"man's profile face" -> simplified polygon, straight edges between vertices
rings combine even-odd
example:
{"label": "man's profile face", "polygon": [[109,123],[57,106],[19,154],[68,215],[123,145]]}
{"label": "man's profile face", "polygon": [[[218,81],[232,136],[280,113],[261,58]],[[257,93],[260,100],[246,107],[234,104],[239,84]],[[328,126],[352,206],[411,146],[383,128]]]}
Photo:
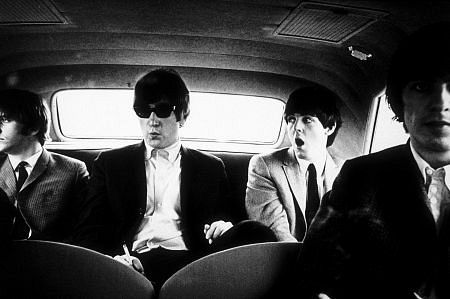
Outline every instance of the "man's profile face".
{"label": "man's profile face", "polygon": [[23,128],[22,124],[14,120],[6,118],[0,110],[0,152],[2,152],[13,155],[22,153],[27,147],[30,143],[31,139],[31,136],[24,135],[21,133]]}
{"label": "man's profile face", "polygon": [[424,149],[435,152],[442,152],[450,150],[450,75],[443,78],[437,78],[424,80],[420,80],[409,82],[404,88],[402,92],[402,98],[404,105],[404,123],[410,135],[413,146],[418,150]]}
{"label": "man's profile face", "polygon": [[[158,116],[156,112],[152,111],[148,117],[139,117],[139,122],[144,139],[147,145],[157,149],[162,149],[167,147],[175,143],[179,138],[179,132],[180,122],[184,122],[183,118],[179,123],[177,120],[173,110],[166,118],[164,112],[162,115]],[[167,100],[162,100],[150,105],[151,107],[157,109],[160,107],[166,107],[171,104]]]}
{"label": "man's profile face", "polygon": [[332,134],[335,128],[325,128],[317,117],[312,115],[303,115],[299,113],[294,113],[286,116],[288,136],[291,143],[298,157],[307,160],[311,160],[320,155],[325,151],[327,142],[328,136]]}

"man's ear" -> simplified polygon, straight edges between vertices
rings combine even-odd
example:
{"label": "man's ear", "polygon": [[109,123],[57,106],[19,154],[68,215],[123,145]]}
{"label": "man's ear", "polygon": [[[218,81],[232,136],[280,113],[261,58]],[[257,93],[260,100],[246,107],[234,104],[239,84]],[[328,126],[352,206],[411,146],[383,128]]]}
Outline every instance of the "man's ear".
{"label": "man's ear", "polygon": [[30,128],[26,130],[25,131],[25,135],[30,136],[36,136],[38,134],[39,130],[37,129]]}
{"label": "man's ear", "polygon": [[328,136],[332,135],[335,131],[336,127],[336,123],[335,122],[332,126],[328,127],[325,128],[325,134]]}

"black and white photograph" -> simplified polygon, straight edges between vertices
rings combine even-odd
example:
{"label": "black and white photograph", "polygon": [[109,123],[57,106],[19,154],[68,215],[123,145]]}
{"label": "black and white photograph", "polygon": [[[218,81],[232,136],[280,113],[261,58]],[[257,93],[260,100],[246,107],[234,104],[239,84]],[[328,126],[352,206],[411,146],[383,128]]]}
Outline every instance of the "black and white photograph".
{"label": "black and white photograph", "polygon": [[225,299],[450,299],[450,1],[416,0],[311,0],[0,0],[0,257],[0,298]]}

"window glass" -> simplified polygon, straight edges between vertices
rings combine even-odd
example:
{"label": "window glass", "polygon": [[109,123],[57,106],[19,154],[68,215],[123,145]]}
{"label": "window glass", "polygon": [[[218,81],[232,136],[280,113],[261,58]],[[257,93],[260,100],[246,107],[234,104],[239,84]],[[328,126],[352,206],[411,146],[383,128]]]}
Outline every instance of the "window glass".
{"label": "window glass", "polygon": [[405,131],[401,123],[393,119],[394,115],[393,111],[389,107],[385,96],[377,98],[378,104],[375,110],[376,115],[371,149],[370,152],[376,152],[384,149],[390,147],[397,145],[406,143],[409,136]]}
{"label": "window glass", "polygon": [[[191,112],[184,127],[180,130],[182,138],[190,141],[238,143],[244,143],[274,145],[278,140],[282,124],[283,102],[277,99],[260,97],[225,94],[190,92]],[[79,89],[77,90],[64,90],[58,92],[54,95],[60,133],[65,139],[100,139],[104,138],[119,139],[140,139],[141,135],[138,120],[132,108],[133,90],[103,89]]]}
{"label": "window glass", "polygon": [[79,90],[68,90],[60,91],[55,94],[59,126],[61,132],[64,137],[71,138],[139,138],[140,134],[140,128],[132,107],[133,94],[131,90],[119,90],[107,89],[103,90],[85,89]]}

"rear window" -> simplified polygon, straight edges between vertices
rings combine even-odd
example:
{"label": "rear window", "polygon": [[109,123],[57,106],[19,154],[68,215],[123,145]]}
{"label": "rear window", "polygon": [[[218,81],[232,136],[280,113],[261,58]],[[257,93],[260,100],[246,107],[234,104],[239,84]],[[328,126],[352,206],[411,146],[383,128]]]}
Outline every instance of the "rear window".
{"label": "rear window", "polygon": [[[191,112],[181,132],[182,139],[195,142],[223,144],[244,144],[273,146],[279,141],[282,124],[282,115],[284,107],[284,103],[278,99],[252,96],[196,92],[190,92]],[[138,120],[132,108],[133,90],[127,89],[77,89],[60,91],[54,94],[54,109],[56,109],[58,129],[61,139],[73,141],[91,139],[140,139],[141,135]]]}
{"label": "rear window", "polygon": [[374,107],[375,118],[372,142],[371,145],[370,152],[376,152],[384,149],[390,147],[397,145],[406,143],[409,136],[405,131],[402,124],[394,119],[394,113],[389,107],[385,96],[382,96],[376,99],[376,103]]}

